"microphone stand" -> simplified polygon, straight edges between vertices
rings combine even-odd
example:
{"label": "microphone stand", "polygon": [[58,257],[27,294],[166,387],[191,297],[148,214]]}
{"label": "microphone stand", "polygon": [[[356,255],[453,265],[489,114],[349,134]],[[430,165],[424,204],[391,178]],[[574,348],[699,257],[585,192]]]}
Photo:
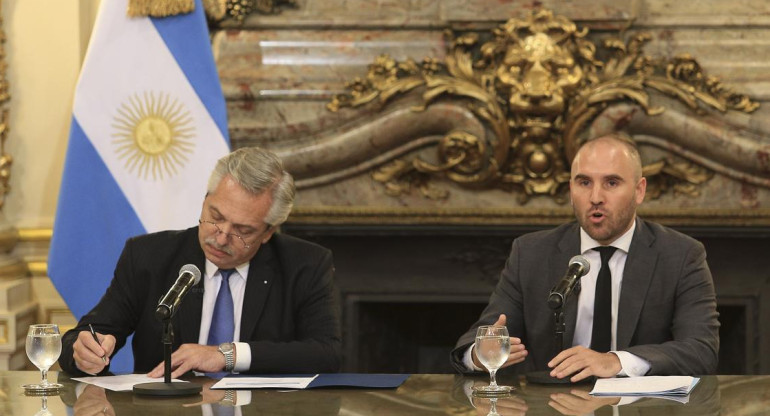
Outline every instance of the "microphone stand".
{"label": "microphone stand", "polygon": [[162,319],[163,327],[162,341],[164,350],[164,382],[153,382],[137,384],[133,388],[133,392],[140,395],[153,396],[185,396],[199,394],[202,390],[202,386],[198,384],[189,382],[177,382],[175,383],[171,381],[171,359],[173,339],[174,338],[173,327],[171,323],[171,315],[166,319]]}
{"label": "microphone stand", "polygon": [[[564,345],[564,331],[567,326],[564,322],[564,307],[559,307],[553,310],[553,319],[554,323],[553,334],[553,339],[554,343],[553,348],[554,352],[553,355],[554,357],[561,352],[562,345]],[[551,377],[550,371],[535,371],[526,374],[527,380],[528,382],[536,384],[572,384],[568,377],[561,378]]]}
{"label": "microphone stand", "polygon": [[[554,332],[554,348],[553,357],[562,351],[564,335],[566,327],[563,308],[566,302],[562,302],[560,306],[553,308]],[[525,374],[528,382],[536,384],[571,384],[570,378],[568,376],[561,379],[550,376],[550,371],[536,371]]]}

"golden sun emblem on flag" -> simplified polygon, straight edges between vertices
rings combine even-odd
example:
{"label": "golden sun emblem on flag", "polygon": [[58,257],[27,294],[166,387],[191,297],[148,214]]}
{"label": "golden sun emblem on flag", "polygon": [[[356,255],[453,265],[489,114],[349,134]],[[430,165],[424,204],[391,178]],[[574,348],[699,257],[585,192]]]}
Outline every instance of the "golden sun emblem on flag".
{"label": "golden sun emblem on flag", "polygon": [[191,154],[194,148],[192,118],[183,104],[166,93],[147,92],[142,95],[136,94],[120,105],[112,125],[115,130],[112,136],[118,158],[124,161],[125,168],[132,174],[136,172],[140,178],[156,180],[172,176],[188,161],[187,155]]}

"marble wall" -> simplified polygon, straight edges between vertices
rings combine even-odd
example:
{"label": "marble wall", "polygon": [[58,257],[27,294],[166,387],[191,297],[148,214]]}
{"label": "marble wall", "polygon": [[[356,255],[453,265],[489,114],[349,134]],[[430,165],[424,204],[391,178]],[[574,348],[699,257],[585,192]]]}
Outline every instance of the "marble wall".
{"label": "marble wall", "polygon": [[[231,140],[235,146],[261,145],[279,152],[299,182],[298,204],[284,230],[319,242],[333,249],[343,309],[346,371],[446,372],[444,356],[491,291],[513,237],[571,219],[571,211],[565,201],[563,184],[526,196],[522,186],[452,181],[450,168],[446,173],[388,182],[381,175],[407,168],[417,157],[435,166],[443,162],[436,145],[451,132],[461,131],[487,143],[486,154],[506,153],[504,165],[515,165],[523,129],[531,114],[508,112],[509,138],[480,115],[479,107],[493,108],[489,103],[445,94],[419,112],[413,107],[425,104],[426,85],[404,88],[383,100],[383,89],[369,104],[330,111],[327,105],[356,78],[386,83],[387,71],[371,66],[382,53],[402,64],[411,58],[419,65],[425,57],[445,63],[454,55],[446,30],[458,37],[473,34],[489,41],[493,30],[510,18],[524,19],[543,7],[589,31],[585,39],[597,46],[596,58],[605,63],[617,57],[604,48],[604,39],[620,37],[628,55],[635,35],[651,34],[641,50],[645,64],[662,66],[687,53],[696,59],[706,76],[720,76],[722,87],[750,97],[760,107],[748,113],[735,106],[723,111],[707,103],[702,88],[680,86],[697,105],[689,106],[682,99],[647,88],[648,106],[666,108],[660,115],[647,115],[638,99],[624,95],[606,102],[574,136],[580,138],[620,129],[630,133],[640,145],[646,166],[664,160],[673,171],[657,198],[648,198],[641,210],[642,215],[682,229],[705,242],[716,283],[723,324],[722,374],[770,372],[770,361],[761,353],[770,348],[769,265],[761,253],[767,252],[770,217],[770,102],[770,3],[748,0],[727,1],[707,0],[680,2],[664,0],[588,1],[413,0],[407,1],[299,0],[296,8],[279,7],[277,15],[251,14],[241,23],[226,19],[214,25],[213,44],[228,107]],[[557,128],[544,137],[557,149],[568,148]],[[567,153],[546,153],[550,162],[568,164]],[[507,139],[512,144],[505,150],[489,150]],[[569,123],[568,110],[552,124]],[[362,87],[355,99],[374,91]],[[424,330],[440,328],[441,334]],[[478,51],[470,59],[478,63]]]}
{"label": "marble wall", "polygon": [[388,187],[405,183],[376,181],[372,173],[399,160],[439,160],[435,145],[449,132],[457,129],[478,135],[492,147],[500,134],[490,133],[490,126],[469,110],[466,100],[447,98],[418,113],[412,110],[426,89],[416,89],[384,104],[376,102],[331,113],[326,105],[357,77],[366,77],[369,65],[384,52],[401,63],[410,57],[418,62],[427,57],[445,62],[451,47],[443,33],[448,29],[457,34],[476,33],[483,37],[509,18],[526,19],[535,9],[546,8],[586,29],[600,56],[604,39],[618,35],[625,40],[645,31],[651,35],[643,54],[662,63],[686,52],[694,57],[708,76],[719,76],[726,87],[747,95],[761,106],[751,113],[734,110],[718,111],[701,102],[697,111],[652,90],[649,103],[668,108],[661,116],[644,116],[638,106],[611,108],[580,131],[583,136],[614,128],[617,117],[631,120],[622,126],[640,142],[647,165],[667,158],[693,169],[703,168],[712,176],[704,182],[673,185],[657,199],[649,198],[641,211],[645,216],[673,225],[712,225],[765,226],[770,223],[770,168],[766,162],[770,143],[770,125],[767,121],[768,79],[770,6],[759,1],[700,1],[693,3],[662,1],[381,1],[304,1],[275,15],[251,14],[241,25],[225,19],[214,29],[213,42],[228,105],[231,137],[235,146],[258,145],[269,147],[281,154],[297,177],[301,188],[293,221],[306,223],[495,224],[548,224],[561,222],[570,217],[560,186],[556,196],[539,194],[524,199],[518,187],[464,185],[441,174],[431,175],[428,186],[412,178],[410,189],[391,196]]}

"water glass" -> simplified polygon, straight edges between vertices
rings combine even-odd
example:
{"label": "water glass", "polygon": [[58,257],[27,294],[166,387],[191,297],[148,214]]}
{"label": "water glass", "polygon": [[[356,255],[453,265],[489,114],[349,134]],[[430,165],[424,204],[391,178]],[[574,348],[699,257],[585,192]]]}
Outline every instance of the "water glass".
{"label": "water glass", "polygon": [[510,339],[506,326],[500,326],[490,325],[488,326],[480,326],[477,330],[474,349],[476,355],[481,364],[485,366],[490,373],[491,383],[487,386],[478,386],[473,388],[475,393],[485,395],[491,395],[506,394],[511,391],[512,387],[498,385],[495,378],[497,370],[505,363],[509,356],[510,352]]}
{"label": "water glass", "polygon": [[57,390],[63,386],[57,383],[52,383],[47,380],[47,374],[48,370],[58,359],[61,353],[61,337],[58,326],[54,324],[36,324],[30,326],[28,332],[26,342],[26,353],[31,362],[41,370],[41,382],[38,384],[27,384],[22,386],[28,391],[37,392],[45,392]]}

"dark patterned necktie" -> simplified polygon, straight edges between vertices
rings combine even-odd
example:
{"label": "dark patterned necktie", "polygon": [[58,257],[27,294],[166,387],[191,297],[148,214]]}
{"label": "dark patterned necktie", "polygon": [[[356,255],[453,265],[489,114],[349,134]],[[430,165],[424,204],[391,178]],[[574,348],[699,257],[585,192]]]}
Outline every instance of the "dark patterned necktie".
{"label": "dark patterned necktie", "polygon": [[613,254],[617,248],[610,246],[594,247],[594,249],[600,253],[601,259],[601,267],[598,274],[595,293],[592,336],[590,349],[599,352],[609,352],[611,347],[612,319],[611,313],[612,309],[612,281],[609,261]]}

